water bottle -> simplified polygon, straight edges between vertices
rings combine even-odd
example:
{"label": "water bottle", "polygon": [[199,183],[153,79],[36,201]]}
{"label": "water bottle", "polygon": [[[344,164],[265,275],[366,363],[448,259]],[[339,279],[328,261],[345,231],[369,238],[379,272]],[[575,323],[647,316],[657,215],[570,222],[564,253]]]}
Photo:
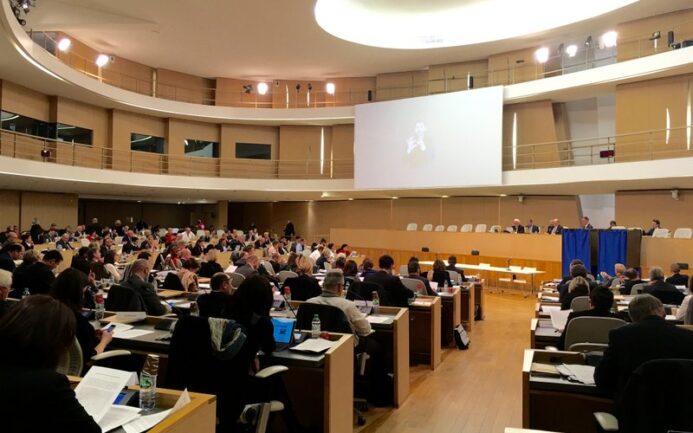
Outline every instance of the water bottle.
{"label": "water bottle", "polygon": [[105,308],[104,295],[102,290],[99,290],[95,297],[95,320],[100,321],[104,319]]}
{"label": "water bottle", "polygon": [[193,301],[191,302],[190,303],[190,316],[197,317],[201,316],[200,315],[199,307],[197,303],[198,302]]}
{"label": "water bottle", "polygon": [[319,337],[321,333],[321,323],[318,314],[315,314],[312,320],[312,324],[311,335],[312,338],[319,338]]}
{"label": "water bottle", "polygon": [[379,307],[380,303],[379,296],[377,292],[378,291],[373,291],[372,294],[372,304],[373,314],[378,314]]}
{"label": "water bottle", "polygon": [[284,289],[284,296],[287,303],[291,301],[291,290],[289,286],[285,286]]}
{"label": "water bottle", "polygon": [[159,355],[148,354],[143,369],[140,376],[140,389],[139,393],[140,403],[140,408],[146,412],[151,412],[156,406],[156,386],[159,361]]}
{"label": "water bottle", "polygon": [[26,298],[26,297],[30,296],[30,292],[28,288],[24,288],[23,292],[22,293],[22,299]]}

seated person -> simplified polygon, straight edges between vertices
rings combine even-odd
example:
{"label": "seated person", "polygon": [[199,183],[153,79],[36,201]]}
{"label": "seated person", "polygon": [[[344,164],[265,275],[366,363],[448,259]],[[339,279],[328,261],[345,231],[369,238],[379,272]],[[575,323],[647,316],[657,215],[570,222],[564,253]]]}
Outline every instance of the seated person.
{"label": "seated person", "polygon": [[67,231],[61,235],[61,236],[57,241],[55,247],[59,250],[72,250],[74,249],[72,245],[70,243],[70,235]]}
{"label": "seated person", "polygon": [[149,281],[150,265],[148,261],[143,259],[138,259],[133,262],[127,280],[121,283],[121,286],[129,288],[141,295],[144,301],[147,315],[159,316],[164,315],[170,312],[170,308],[166,305],[162,304],[154,287]]}
{"label": "seated person", "polygon": [[0,360],[0,381],[2,388],[0,395],[0,406],[3,416],[2,431],[7,433],[60,431],[65,432],[100,433],[101,429],[79,403],[65,375],[58,373],[56,369],[64,354],[74,342],[76,333],[75,315],[69,308],[49,296],[39,295],[25,298],[0,320],[0,346],[4,352]]}
{"label": "seated person", "polygon": [[205,261],[202,262],[199,269],[198,274],[201,277],[210,278],[217,273],[224,271],[221,266],[217,261],[218,250],[214,249],[207,250],[205,257]]}
{"label": "seated person", "polygon": [[197,299],[197,303],[199,307],[200,317],[211,317],[226,318],[230,311],[230,305],[232,301],[232,288],[229,276],[223,272],[219,272],[212,276],[210,280],[211,293],[200,295]]}
{"label": "seated person", "polygon": [[194,245],[191,249],[191,254],[195,257],[201,257],[204,251],[204,241],[201,237],[200,239],[197,239]]}
{"label": "seated person", "polygon": [[421,275],[420,265],[418,261],[410,261],[407,266],[408,268],[408,278],[419,280],[423,282],[424,284],[426,295],[433,296],[437,296],[436,292],[432,290],[431,286],[428,279],[422,276]]}
{"label": "seated person", "polygon": [[283,268],[283,266],[281,256],[279,252],[276,252],[272,254],[271,253],[269,262],[273,269],[275,274],[278,274]]}
{"label": "seated person", "polygon": [[628,311],[633,323],[610,331],[609,336],[609,344],[600,362],[597,366],[594,375],[595,382],[598,388],[609,395],[614,396],[617,404],[620,400],[623,391],[634,370],[647,361],[658,359],[693,359],[693,332],[678,327],[665,321],[665,310],[660,300],[649,294],[637,295],[629,304]]}
{"label": "seated person", "polygon": [[[570,267],[570,278],[565,280],[558,286],[559,296],[559,300],[562,304],[569,292],[568,288],[571,280],[577,277],[581,277],[585,279],[588,283],[590,290],[598,285],[593,281],[588,278],[587,270],[584,265],[580,263],[576,263]],[[588,292],[583,295],[587,296]]]}
{"label": "seated person", "polygon": [[55,279],[54,270],[64,260],[61,252],[54,250],[49,250],[44,255],[42,261],[34,263],[28,268],[27,273],[26,288],[28,288],[30,294],[47,294],[50,290],[52,284]]}
{"label": "seated person", "polygon": [[13,304],[10,304],[7,300],[9,294],[11,290],[12,284],[12,274],[8,271],[4,270],[0,270],[0,318],[2,318],[10,309]]}
{"label": "seated person", "polygon": [[366,257],[363,261],[361,267],[362,267],[362,271],[360,276],[365,279],[368,275],[374,274],[377,272],[372,268],[374,267],[374,263],[373,262],[370,258]]}
{"label": "seated person", "polygon": [[444,286],[450,287],[453,286],[453,282],[451,281],[449,272],[446,269],[445,265],[443,261],[438,259],[433,262],[433,270],[425,273],[426,278],[430,281],[436,282],[441,289]]}
{"label": "seated person", "polygon": [[651,228],[644,233],[643,232],[643,236],[652,236],[655,230],[656,229],[661,228],[661,223],[659,219],[653,219],[652,222]]}
{"label": "seated person", "polygon": [[242,265],[237,267],[234,273],[238,273],[242,275],[246,278],[250,278],[251,276],[258,275],[259,273],[258,269],[260,265],[260,261],[257,255],[252,254],[245,256]]}
{"label": "seated person", "polygon": [[196,272],[200,267],[199,263],[193,258],[189,258],[183,262],[183,267],[179,270],[177,274],[185,291],[190,292],[195,292],[199,289],[198,282],[198,278]]}
{"label": "seated person", "polygon": [[16,244],[10,244],[5,247],[0,254],[0,269],[2,269],[10,272],[14,272],[16,268],[15,261],[22,259],[24,252],[24,247],[20,244],[14,243]]}
{"label": "seated person", "polygon": [[321,257],[322,257],[325,249],[324,245],[320,245],[316,247],[318,248],[313,249],[310,255],[310,256],[317,264],[317,260]]}
{"label": "seated person", "polygon": [[13,298],[21,298],[24,290],[28,285],[29,267],[40,260],[40,255],[36,250],[32,249],[26,251],[23,256],[23,261],[15,270],[12,274],[12,291],[9,296]]}
{"label": "seated person", "polygon": [[353,301],[348,300],[342,296],[344,291],[344,277],[342,272],[337,270],[330,270],[327,273],[323,282],[322,292],[320,296],[314,297],[307,300],[310,303],[335,306],[343,311],[351,327],[358,346],[358,337],[363,337],[371,334],[371,327],[366,317],[356,306]]}
{"label": "seated person", "polygon": [[693,299],[693,278],[689,282],[689,293],[683,300],[680,307],[676,313],[676,319],[682,321],[687,325],[693,325],[693,305],[691,305],[691,299]]}
{"label": "seated person", "polygon": [[414,292],[408,289],[404,286],[399,278],[393,275],[394,261],[392,257],[388,255],[384,255],[379,258],[379,264],[380,270],[374,273],[370,273],[365,276],[364,281],[379,284],[383,287],[385,299],[380,299],[381,305],[385,306],[408,307],[410,301],[414,300],[416,296]]}
{"label": "seated person", "polygon": [[603,271],[600,274],[602,281],[601,286],[614,290],[618,288],[622,285],[625,278],[625,273],[626,269],[625,265],[617,262],[614,266],[614,276],[611,276],[607,273]]}
{"label": "seated person", "polygon": [[112,333],[99,330],[95,330],[87,318],[80,313],[84,307],[85,294],[88,284],[88,279],[83,273],[73,268],[68,268],[59,274],[53,284],[51,291],[51,295],[56,299],[68,307],[74,313],[76,320],[76,336],[82,351],[84,363],[84,372],[88,366],[89,360],[94,356],[103,352],[112,339]]}
{"label": "seated person", "polygon": [[77,252],[72,258],[70,267],[80,270],[82,272],[86,275],[88,275],[90,271],[90,261],[88,257],[90,247],[81,247]]}
{"label": "seated person", "polygon": [[561,302],[561,310],[567,310],[571,308],[572,300],[578,297],[585,296],[589,296],[590,292],[590,287],[588,282],[583,276],[577,276],[570,280],[568,287],[568,291]]}
{"label": "seated person", "polygon": [[115,265],[117,258],[116,252],[112,250],[108,250],[103,257],[103,262],[104,268],[108,274],[108,278],[112,279],[115,283],[119,283],[121,279],[121,276],[117,269]]}
{"label": "seated person", "polygon": [[671,270],[672,275],[666,278],[665,282],[671,284],[675,286],[688,286],[688,282],[689,278],[688,275],[680,274],[680,265],[677,263],[672,263],[670,267],[670,272]]}
{"label": "seated person", "polygon": [[297,265],[296,272],[299,276],[286,279],[283,288],[290,288],[292,300],[303,301],[320,295],[322,290],[317,279],[312,274],[313,267],[309,258],[304,256],[299,256],[297,260]]}
{"label": "seated person", "polygon": [[525,227],[521,224],[520,220],[516,218],[517,219],[513,219],[512,225],[508,228],[507,232],[512,233],[525,233]]}
{"label": "seated person", "polygon": [[654,296],[660,300],[663,304],[680,305],[684,298],[684,294],[678,290],[675,286],[664,281],[664,275],[661,267],[655,266],[650,269],[649,277],[650,275],[650,283],[644,287],[643,292]]}
{"label": "seated person", "polygon": [[[566,329],[571,320],[578,317],[604,317],[619,318],[617,315],[611,312],[614,301],[614,293],[604,287],[597,287],[590,292],[590,304],[591,308],[589,310],[578,312],[571,312],[568,317],[566,323]],[[561,350],[567,350],[564,346],[566,332],[564,331],[561,335],[558,347]]]}
{"label": "seated person", "polygon": [[448,257],[448,265],[445,269],[447,270],[454,271],[459,273],[462,281],[464,282],[465,280],[464,270],[455,266],[458,264],[456,256],[452,255]]}
{"label": "seated person", "polygon": [[329,249],[323,249],[323,251],[316,261],[316,265],[318,269],[323,270],[325,270],[325,263],[330,263],[330,257],[331,257]]}
{"label": "seated person", "polygon": [[633,285],[644,283],[639,277],[638,272],[633,268],[629,268],[624,272],[624,276],[623,283],[619,289],[621,295],[630,295]]}

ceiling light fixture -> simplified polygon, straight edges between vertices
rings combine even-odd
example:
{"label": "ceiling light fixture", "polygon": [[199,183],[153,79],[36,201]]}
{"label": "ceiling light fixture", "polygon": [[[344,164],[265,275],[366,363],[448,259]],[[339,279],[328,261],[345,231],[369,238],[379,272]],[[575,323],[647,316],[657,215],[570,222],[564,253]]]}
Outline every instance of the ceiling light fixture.
{"label": "ceiling light fixture", "polygon": [[58,42],[57,47],[61,52],[64,52],[68,50],[71,46],[71,40],[68,38],[63,38]]}
{"label": "ceiling light fixture", "polygon": [[399,198],[399,197],[394,196],[392,197],[390,198],[394,200],[395,200]]}
{"label": "ceiling light fixture", "polygon": [[612,30],[605,33],[601,36],[601,40],[603,48],[612,48],[616,46],[617,44],[618,34],[617,32]]}
{"label": "ceiling light fixture", "polygon": [[578,49],[578,47],[576,44],[572,44],[568,46],[567,46],[565,50],[565,52],[568,56],[572,58],[573,56],[574,58],[577,53]]}
{"label": "ceiling light fixture", "polygon": [[536,59],[538,63],[543,64],[547,62],[549,58],[549,49],[546,47],[541,47],[535,51],[535,59]]}
{"label": "ceiling light fixture", "polygon": [[577,9],[573,0],[536,0],[530,1],[498,0],[451,2],[434,2],[425,8],[418,7],[418,2],[406,2],[402,5],[391,1],[333,0],[316,0],[314,11],[315,19],[318,25],[329,34],[348,41],[364,45],[396,49],[427,49],[468,45],[513,38],[546,31],[599,16],[634,3],[639,0],[605,0],[581,2]]}
{"label": "ceiling light fixture", "polygon": [[108,55],[104,54],[99,54],[96,59],[95,61],[96,65],[100,68],[103,67],[109,63],[110,59]]}
{"label": "ceiling light fixture", "polygon": [[269,88],[268,84],[264,82],[261,82],[257,84],[257,88],[258,94],[263,95],[267,94]]}
{"label": "ceiling light fixture", "polygon": [[331,82],[327,82],[325,87],[327,94],[334,95],[336,90],[336,88],[335,83]]}

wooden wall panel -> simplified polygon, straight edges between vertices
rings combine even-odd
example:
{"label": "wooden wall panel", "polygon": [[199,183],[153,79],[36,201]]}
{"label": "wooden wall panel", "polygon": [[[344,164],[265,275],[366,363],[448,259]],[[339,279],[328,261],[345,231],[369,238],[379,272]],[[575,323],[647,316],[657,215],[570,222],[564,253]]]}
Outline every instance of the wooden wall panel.
{"label": "wooden wall panel", "polygon": [[347,105],[355,105],[369,102],[368,97],[368,92],[371,91],[371,100],[374,100],[376,91],[376,77],[354,77],[352,78],[337,78],[328,81],[334,82],[336,91],[334,95],[325,95],[325,105],[328,106],[334,105],[338,106]]}
{"label": "wooden wall panel", "polygon": [[673,200],[670,191],[647,191],[617,192],[615,196],[615,216],[618,224],[628,227],[641,227],[649,230],[653,218],[660,219],[663,228],[667,228],[671,231],[679,227],[693,227],[693,194],[693,190],[680,190],[679,200]]}
{"label": "wooden wall panel", "polygon": [[220,171],[221,176],[229,177],[235,174],[254,173],[256,177],[263,175],[270,177],[276,176],[277,172],[275,164],[271,161],[245,160],[235,158],[236,147],[236,143],[244,143],[267,144],[271,146],[271,156],[273,160],[279,159],[279,127],[271,126],[249,125],[235,125],[223,124],[221,128]]}
{"label": "wooden wall panel", "polygon": [[[693,38],[693,9],[688,9],[618,24],[616,28],[618,35],[618,51],[617,58],[619,62],[662,52],[668,51],[667,42],[667,32],[672,29],[675,34],[675,41],[679,41]],[[658,42],[656,49],[653,42],[649,40],[650,36],[658,31],[662,34]]]}
{"label": "wooden wall panel", "polygon": [[157,96],[163,98],[192,103],[208,105],[214,105],[215,91],[216,84],[214,79],[204,78],[165,69],[157,69]]}
{"label": "wooden wall panel", "polygon": [[521,50],[493,55],[488,58],[488,85],[505,85],[534,80],[543,76],[544,66],[536,62],[534,55],[536,48],[530,48]]}
{"label": "wooden wall panel", "polygon": [[428,73],[428,89],[430,94],[454,91],[467,90],[467,78],[468,74],[472,76],[475,88],[486,87],[488,84],[488,60],[484,59],[482,60],[474,61],[430,66]]}
{"label": "wooden wall panel", "polygon": [[[513,168],[512,155],[512,142],[513,120],[515,113],[517,116],[517,169],[559,166],[561,156],[558,150],[556,127],[552,103],[548,100],[534,102],[505,105],[503,119],[503,170],[509,170]],[[550,144],[535,144],[537,143],[552,143]],[[529,144],[533,146],[523,146]]]}
{"label": "wooden wall panel", "polygon": [[[320,141],[321,127],[315,126],[289,126],[285,125],[279,127],[279,157],[280,161],[279,174],[282,177],[294,177],[307,174],[316,175],[320,174],[320,166],[318,162],[320,158]],[[325,176],[329,175],[329,171],[327,171]],[[326,133],[326,139],[330,135]]]}
{"label": "wooden wall panel", "polygon": [[20,217],[20,191],[0,190],[0,202],[2,205],[0,213],[0,230],[5,230],[6,227],[12,225],[19,225]]}
{"label": "wooden wall panel", "polygon": [[103,154],[102,148],[110,148],[109,127],[109,115],[106,109],[86,104],[66,98],[59,97],[55,99],[56,122],[92,130],[92,146],[65,144],[63,151],[59,148],[56,156],[57,162],[71,165],[73,161],[79,161],[80,165],[95,168],[101,168],[109,162],[109,158]]}
{"label": "wooden wall panel", "polygon": [[188,175],[195,174],[203,176],[218,176],[218,159],[205,157],[186,157],[185,150],[185,140],[192,139],[210,141],[220,143],[221,134],[219,125],[215,124],[180,120],[178,119],[168,119],[168,155],[169,153],[168,170],[168,174],[183,174]]}
{"label": "wooden wall panel", "polygon": [[37,217],[44,227],[54,223],[61,227],[70,226],[74,228],[77,224],[78,208],[78,202],[77,195],[71,194],[45,193],[37,192],[22,192],[21,197],[21,213],[20,230],[28,230],[34,217]]}
{"label": "wooden wall panel", "polygon": [[2,85],[3,89],[1,94],[0,106],[2,110],[18,114],[47,122],[54,121],[51,118],[51,109],[50,98],[47,96],[16,84],[3,80]]}
{"label": "wooden wall panel", "polygon": [[[167,121],[164,119],[133,113],[126,112],[118,110],[113,110],[112,115],[112,124],[111,128],[112,136],[113,160],[113,169],[129,171],[131,166],[141,168],[146,172],[157,172],[161,168],[165,168],[160,165],[159,161],[165,159],[165,155],[151,154],[144,152],[136,152],[131,156],[130,147],[131,133],[136,133],[167,138]],[[168,150],[168,141],[164,153]]]}
{"label": "wooden wall panel", "polygon": [[418,96],[422,96],[428,94],[428,71],[414,71],[393,73],[379,74],[376,77],[376,91],[375,100],[378,101],[398,99]]}
{"label": "wooden wall panel", "polygon": [[[267,94],[261,96],[257,91],[257,86],[259,82],[255,81],[226,78],[216,78],[215,104],[221,106],[231,106],[251,108],[272,108],[273,94],[279,91],[280,87],[275,86],[274,81],[270,80],[266,82],[269,86]],[[244,85],[253,85],[251,93],[244,93]]]}

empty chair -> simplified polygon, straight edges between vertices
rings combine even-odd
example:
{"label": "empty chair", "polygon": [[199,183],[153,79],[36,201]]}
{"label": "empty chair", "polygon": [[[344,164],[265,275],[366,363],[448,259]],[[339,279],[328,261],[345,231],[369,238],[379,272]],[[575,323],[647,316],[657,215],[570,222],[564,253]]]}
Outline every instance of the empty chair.
{"label": "empty chair", "polygon": [[294,278],[298,276],[299,275],[294,272],[285,270],[279,272],[277,276],[280,282],[284,283],[286,279],[290,278]]}
{"label": "empty chair", "polygon": [[635,295],[640,294],[643,292],[645,285],[644,283],[640,283],[632,286],[631,290],[630,295]]}
{"label": "empty chair", "polygon": [[458,228],[458,226],[456,225],[449,225],[447,228],[447,232],[457,232]]}
{"label": "empty chair", "polygon": [[406,231],[416,231],[418,229],[418,225],[415,223],[409,223],[406,227]]}
{"label": "empty chair", "polygon": [[196,236],[197,238],[201,238],[205,236],[205,231],[203,230],[197,230],[196,232]]}
{"label": "empty chair", "polygon": [[123,237],[121,236],[116,236],[114,239],[114,244],[117,245],[121,245]]}
{"label": "empty chair", "polygon": [[414,292],[418,295],[426,295],[427,293],[424,282],[418,279],[410,278],[402,278],[402,283],[405,287]]}
{"label": "empty chair", "polygon": [[273,267],[272,266],[268,261],[262,261],[261,264],[265,269],[268,273],[268,274],[272,276],[276,275],[276,274]]}
{"label": "empty chair", "polygon": [[429,232],[433,231],[433,225],[431,224],[425,224],[422,229],[425,232]]}
{"label": "empty chair", "polygon": [[487,228],[487,225],[485,224],[477,224],[474,230],[474,232],[478,233],[482,233],[486,232]]}
{"label": "empty chair", "polygon": [[330,262],[326,261],[324,263],[324,267],[325,271],[333,270],[332,269],[332,264]]}
{"label": "empty chair", "polygon": [[670,235],[669,230],[665,228],[659,228],[655,229],[652,235],[653,238],[668,238]]}
{"label": "empty chair", "polygon": [[441,232],[445,231],[445,226],[443,225],[436,225],[434,231],[437,232]]}
{"label": "empty chair", "polygon": [[[464,224],[459,231],[465,233],[472,232],[474,228],[472,224]],[[485,228],[484,226],[484,230],[485,232]]]}
{"label": "empty chair", "polygon": [[500,225],[492,225],[490,229],[489,230],[490,233],[499,233],[503,230],[502,229]]}
{"label": "empty chair", "polygon": [[693,238],[693,229],[689,228],[677,228],[674,233],[673,238],[689,239]]}
{"label": "empty chair", "polygon": [[566,350],[572,350],[572,346],[579,343],[585,343],[608,344],[609,340],[609,332],[613,329],[619,328],[628,324],[620,319],[605,317],[578,317],[571,320],[566,327],[565,346]]}
{"label": "empty chair", "polygon": [[574,312],[579,312],[588,310],[590,305],[589,300],[589,296],[581,296],[574,298],[571,302],[570,309]]}
{"label": "empty chair", "polygon": [[448,271],[450,278],[450,280],[455,284],[460,284],[461,282],[461,275],[457,271],[449,270]]}

